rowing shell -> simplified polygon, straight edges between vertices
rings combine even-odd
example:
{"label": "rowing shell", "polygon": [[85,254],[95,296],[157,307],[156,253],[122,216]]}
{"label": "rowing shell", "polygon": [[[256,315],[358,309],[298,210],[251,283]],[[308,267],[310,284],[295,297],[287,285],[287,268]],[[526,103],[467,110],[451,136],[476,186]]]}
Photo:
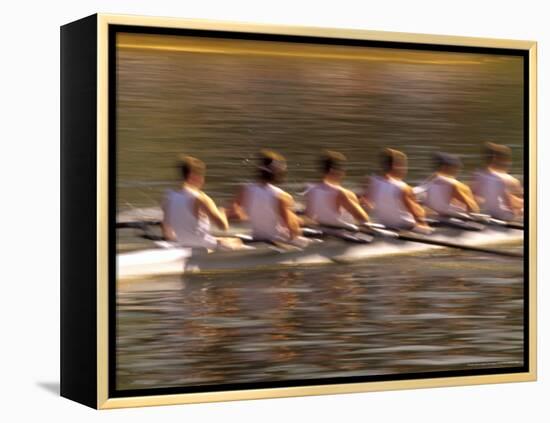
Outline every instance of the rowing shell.
{"label": "rowing shell", "polygon": [[[370,244],[353,244],[337,239],[328,239],[322,242],[314,243],[303,249],[282,249],[272,245],[259,243],[242,250],[208,252],[196,249],[176,247],[157,248],[117,254],[117,275],[119,279],[140,278],[155,275],[174,275],[187,273],[250,269],[269,266],[293,266],[313,264],[346,263],[390,255],[418,253],[444,247],[386,238],[376,237]],[[440,241],[460,243],[465,245],[474,246],[519,242],[523,241],[523,231],[496,227],[488,227],[482,231],[476,232],[450,228],[440,228],[429,238]]]}

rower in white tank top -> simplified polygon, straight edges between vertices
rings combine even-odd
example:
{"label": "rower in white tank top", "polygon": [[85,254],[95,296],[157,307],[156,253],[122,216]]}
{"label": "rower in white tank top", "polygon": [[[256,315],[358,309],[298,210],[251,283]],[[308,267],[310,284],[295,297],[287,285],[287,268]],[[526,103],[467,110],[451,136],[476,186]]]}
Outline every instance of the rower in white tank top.
{"label": "rower in white tank top", "polygon": [[505,220],[510,220],[514,218],[514,213],[507,203],[507,187],[506,174],[486,169],[475,173],[473,183],[476,196],[480,198],[480,204],[482,213],[488,214],[498,219]]}
{"label": "rower in white tank top", "polygon": [[460,210],[457,206],[456,210],[451,204],[453,198],[455,179],[450,177],[439,174],[435,174],[425,186],[426,194],[425,205],[439,214],[443,215],[447,215]]}
{"label": "rower in white tank top", "polygon": [[210,234],[210,221],[218,228],[224,231],[228,229],[228,222],[224,209],[218,208],[213,200],[201,189],[205,182],[206,164],[199,159],[189,156],[181,156],[178,165],[182,178],[182,185],[180,190],[168,191],[162,204],[163,218],[161,225],[163,236],[166,240],[177,242],[181,246],[193,248],[204,248],[210,251],[217,248],[232,249],[239,249],[243,247],[242,243],[239,239],[222,237],[218,238]]}
{"label": "rower in white tank top", "polygon": [[307,239],[301,237],[301,219],[297,217],[293,210],[294,201],[291,195],[274,185],[283,181],[286,174],[286,161],[282,155],[270,150],[261,150],[259,157],[257,171],[258,182],[244,185],[234,199],[231,212],[233,217],[250,223],[253,237],[260,240],[271,241],[280,241],[302,245],[307,244]]}
{"label": "rower in white tank top", "polygon": [[485,151],[486,167],[475,174],[472,183],[472,190],[479,202],[483,212],[501,220],[511,220],[523,216],[523,188],[518,180],[507,172],[512,164],[512,152],[510,148],[506,146],[489,142],[484,145]]}
{"label": "rower in white tank top", "polygon": [[285,192],[269,183],[250,183],[244,187],[244,196],[243,207],[248,217],[252,230],[252,234],[253,238],[263,240],[288,240],[290,237],[288,229],[283,222],[279,212],[279,198]]}
{"label": "rower in white tank top", "polygon": [[369,199],[373,205],[373,209],[374,219],[378,222],[392,228],[405,229],[412,229],[415,225],[415,218],[408,210],[403,200],[403,192],[406,188],[407,184],[401,180],[389,177],[372,176],[369,188]]}
{"label": "rower in white tank top", "polygon": [[309,217],[321,225],[344,226],[353,222],[353,218],[351,214],[341,207],[338,203],[338,199],[341,194],[342,187],[325,182],[322,182],[311,185],[305,193],[306,203],[306,212]]}
{"label": "rower in white tank top", "polygon": [[328,150],[323,153],[320,161],[322,176],[322,182],[311,185],[305,193],[306,205],[306,215],[316,223],[323,225],[343,227],[347,227],[355,221],[360,224],[368,222],[369,218],[367,213],[363,209],[360,204],[355,193],[343,187],[341,184],[345,176],[345,166],[347,159],[342,153]]}
{"label": "rower in white tank top", "polygon": [[428,233],[432,231],[425,221],[425,210],[418,203],[411,187],[403,180],[407,173],[408,167],[407,156],[398,150],[387,148],[382,151],[381,160],[382,176],[371,176],[366,193],[366,201],[373,210],[377,221],[387,226],[399,229],[405,229]]}
{"label": "rower in white tank top", "polygon": [[218,247],[217,239],[210,234],[210,220],[204,213],[195,211],[195,204],[200,192],[188,188],[184,188],[179,191],[171,190],[167,192],[163,205],[164,213],[164,221],[174,232],[177,243],[184,247],[214,249]]}
{"label": "rower in white tank top", "polygon": [[435,172],[425,184],[415,189],[416,193],[421,193],[424,200],[424,205],[436,213],[442,216],[450,216],[466,212],[479,212],[479,208],[469,187],[465,184],[459,181],[457,177],[462,167],[462,163],[459,157],[448,153],[439,152],[435,154],[436,168]]}

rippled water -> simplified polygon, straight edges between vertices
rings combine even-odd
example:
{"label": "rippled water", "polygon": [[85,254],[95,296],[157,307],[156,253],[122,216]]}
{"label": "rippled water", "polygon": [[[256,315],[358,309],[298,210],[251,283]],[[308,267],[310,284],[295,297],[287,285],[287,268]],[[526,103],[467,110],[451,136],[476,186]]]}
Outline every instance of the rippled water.
{"label": "rippled water", "polygon": [[[253,169],[250,160],[261,146],[281,150],[289,159],[289,177],[284,187],[295,195],[318,176],[315,158],[320,148],[333,148],[346,153],[349,159],[348,186],[359,188],[366,175],[377,170],[376,156],[382,146],[401,148],[410,155],[409,183],[421,182],[431,171],[431,154],[440,149],[462,155],[465,177],[480,164],[480,143],[488,138],[514,147],[513,174],[522,175],[522,64],[517,58],[487,55],[402,52],[384,55],[376,49],[357,51],[348,59],[248,54],[214,54],[121,48],[118,55],[117,211],[157,206],[163,191],[175,184],[174,155],[181,152],[199,156],[209,165],[206,189],[220,204],[228,201],[239,184],[249,179]],[[521,260],[449,251],[412,256],[371,260],[358,264],[151,278],[130,283],[119,282],[117,292],[117,389],[130,389],[404,373],[479,368],[514,367],[523,364],[523,264]],[[125,235],[118,239],[119,245],[150,246],[147,242]]]}
{"label": "rippled water", "polygon": [[131,389],[229,383],[372,375],[521,366],[523,362],[523,288],[521,263],[499,258],[489,259],[468,254],[438,254],[381,259],[359,265],[331,266],[265,271],[158,278],[153,285],[149,280],[119,285],[118,299],[118,362],[117,381],[119,389]]}

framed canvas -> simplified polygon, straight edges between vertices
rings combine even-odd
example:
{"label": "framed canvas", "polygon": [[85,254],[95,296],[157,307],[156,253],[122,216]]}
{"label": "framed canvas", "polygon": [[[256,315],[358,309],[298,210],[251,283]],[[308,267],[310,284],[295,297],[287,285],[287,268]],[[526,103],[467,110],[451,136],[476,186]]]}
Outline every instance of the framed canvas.
{"label": "framed canvas", "polygon": [[61,395],[94,408],[108,408],[526,381],[536,380],[536,42],[321,28],[293,27],[97,14],[61,27]]}

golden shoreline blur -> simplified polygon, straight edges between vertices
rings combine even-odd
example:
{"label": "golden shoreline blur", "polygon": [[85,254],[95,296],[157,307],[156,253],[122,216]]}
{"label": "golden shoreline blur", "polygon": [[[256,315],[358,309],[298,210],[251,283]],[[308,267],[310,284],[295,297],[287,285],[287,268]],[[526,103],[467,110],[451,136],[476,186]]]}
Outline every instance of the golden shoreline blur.
{"label": "golden shoreline blur", "polygon": [[380,61],[399,63],[416,63],[440,65],[476,65],[485,64],[491,61],[501,61],[521,60],[521,57],[500,56],[496,55],[490,57],[485,54],[467,53],[427,52],[423,51],[369,47],[358,47],[333,45],[329,46],[304,43],[297,43],[274,41],[261,41],[222,39],[203,37],[139,34],[121,33],[117,35],[117,48],[124,49],[153,50],[178,52],[235,55],[284,56],[294,57],[345,60]]}

